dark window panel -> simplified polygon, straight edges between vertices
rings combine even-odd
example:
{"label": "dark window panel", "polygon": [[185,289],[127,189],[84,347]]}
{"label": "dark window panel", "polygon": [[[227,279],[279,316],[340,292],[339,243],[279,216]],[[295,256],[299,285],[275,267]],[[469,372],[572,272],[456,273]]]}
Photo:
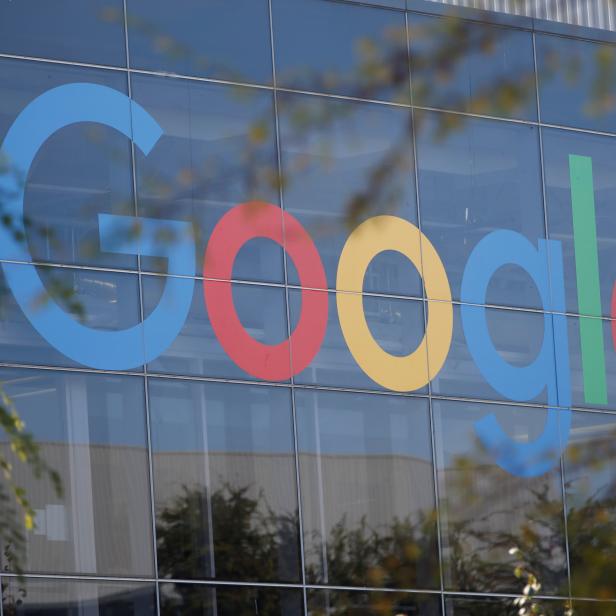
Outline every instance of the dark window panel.
{"label": "dark window panel", "polygon": [[[598,261],[599,293],[598,310],[590,312],[586,309],[583,313],[593,316],[609,316],[611,312],[611,298],[616,272],[616,246],[613,241],[616,236],[616,219],[613,205],[616,199],[616,165],[613,154],[616,143],[614,138],[556,129],[542,129],[545,171],[546,203],[549,238],[562,242],[567,312],[581,313],[578,297],[572,192],[570,169],[570,155],[591,159],[592,181],[588,177],[588,185],[592,187],[592,191],[584,192],[588,197],[586,210],[582,220],[590,221],[592,210],[590,198],[594,200],[594,212],[595,224],[590,226],[596,236],[597,256],[585,238],[583,244],[585,252],[577,255],[583,259],[585,255]],[[590,293],[583,291],[587,304]]]}
{"label": "dark window panel", "polygon": [[271,52],[268,4],[267,0],[201,0],[128,0],[127,13],[130,59],[133,68],[241,82],[269,84],[272,80]]}
{"label": "dark window panel", "polygon": [[[615,440],[616,432],[616,416],[602,413],[574,412],[570,441],[564,460],[568,535],[572,582],[572,595],[579,597],[600,597],[604,599],[616,599],[613,583],[613,572],[616,553],[615,516],[616,460]],[[580,613],[587,614],[582,608]]]}
{"label": "dark window panel", "polygon": [[451,17],[438,17],[408,13],[411,59],[411,79],[413,94],[413,103],[417,105],[508,118],[537,120],[536,89],[532,37],[530,32],[514,29],[501,28]]}
{"label": "dark window panel", "polygon": [[56,0],[52,2],[37,2],[33,0],[23,2],[3,2],[0,6],[0,53],[115,66],[126,66],[125,38],[124,33],[124,13],[122,0]]}
{"label": "dark window panel", "polygon": [[440,595],[432,595],[396,592],[382,592],[309,590],[307,600],[308,616],[378,616],[382,615],[409,616],[441,616]]}
{"label": "dark window panel", "polygon": [[[151,113],[163,129],[163,136],[147,157],[137,152],[137,184],[140,214],[146,217],[190,221],[193,225],[196,244],[195,273],[202,276],[205,247],[215,226],[223,215],[238,204],[254,200],[277,204],[279,194],[275,138],[273,97],[271,92],[249,88],[139,75],[132,75],[132,96]],[[236,279],[283,282],[283,264],[282,249],[269,239],[250,240],[237,256],[232,275]],[[164,260],[148,258],[143,260],[145,270],[166,272]],[[171,241],[182,242],[187,240],[171,236]]]}
{"label": "dark window panel", "polygon": [[211,578],[224,580],[298,582],[300,575],[298,517],[290,391],[284,388],[205,383],[176,380],[150,379],[149,383],[157,528],[158,562],[161,576],[178,579]]}
{"label": "dark window panel", "polygon": [[[319,351],[308,366],[294,377],[297,384],[316,385],[382,390],[384,388],[366,375],[352,355],[342,333],[339,320],[336,302],[336,293],[330,292],[328,296],[328,320],[324,338]],[[425,328],[422,301],[365,295],[363,300],[364,312],[369,329],[373,337],[382,348],[394,356],[405,356],[415,351],[423,340]],[[295,325],[299,318],[301,307],[301,291],[292,289],[289,293],[289,305],[291,324]],[[424,356],[427,365],[427,355],[421,351],[416,351]],[[293,356],[295,346],[291,342],[291,353]],[[426,392],[428,388],[424,387],[417,391]]]}
{"label": "dark window panel", "polygon": [[[336,275],[340,254],[350,232],[365,219],[383,214],[401,217],[416,225],[417,217],[414,180],[411,117],[410,110],[367,103],[343,101],[305,95],[281,94],[279,100],[284,207],[297,218],[312,236],[325,267],[328,288],[336,288]],[[422,288],[418,271],[405,257],[391,250],[378,255],[369,266],[364,283],[364,291],[416,296],[421,296]],[[297,272],[289,258],[289,282],[298,284]]]}
{"label": "dark window panel", "polygon": [[[445,600],[445,616],[519,616],[521,607],[514,602],[519,597],[496,598],[480,598],[476,597],[470,598],[459,597],[455,598],[451,597]],[[531,605],[545,616],[566,616],[567,603],[563,601],[540,599],[534,599],[526,604],[527,609],[531,610]],[[579,613],[576,608],[575,614]]]}
{"label": "dark window panel", "polygon": [[616,47],[611,44],[605,44],[548,35],[538,35],[536,40],[537,48],[537,63],[541,112],[541,120],[546,123],[612,132],[616,132],[616,108],[614,104],[614,96],[616,92]]}
{"label": "dark window panel", "polygon": [[[475,431],[475,423],[489,414],[494,414],[505,432],[518,442],[532,441],[542,433],[546,417],[546,409],[449,401],[434,401],[436,452],[445,589],[458,591],[522,593],[528,579],[516,577],[514,571],[517,565],[533,573],[541,583],[541,594],[563,594],[567,587],[567,575],[561,477],[558,465],[542,476],[527,478],[512,475],[502,470],[483,447]],[[518,548],[519,554],[511,554],[511,548]]]}
{"label": "dark window panel", "polygon": [[[32,312],[36,313],[36,306],[49,302],[55,302],[71,315],[73,319],[89,327],[111,331],[123,330],[137,325],[141,322],[138,278],[137,274],[129,274],[55,267],[38,267],[38,273],[48,293],[45,297],[32,297]],[[49,344],[32,326],[15,300],[3,274],[0,274],[0,362],[73,367],[79,365]],[[24,269],[28,266],[17,264],[13,267]],[[131,368],[139,371],[139,365]]]}
{"label": "dark window panel", "polygon": [[[474,399],[497,400],[507,400],[487,382],[470,353],[460,314],[461,305],[453,304],[453,330],[452,341],[447,358],[438,374],[432,374],[433,379],[431,384],[433,394]],[[493,344],[501,356],[511,365],[519,367],[531,364],[537,357],[541,349],[545,331],[544,315],[540,313],[496,308],[486,308],[486,317]],[[547,391],[543,390],[531,402],[547,405]],[[474,306],[467,308],[471,311],[481,310],[481,308]],[[430,317],[430,303],[428,303],[428,320]],[[551,328],[546,335],[552,336]]]}
{"label": "dark window panel", "polygon": [[[314,584],[399,588],[435,588],[439,586],[439,572],[434,495],[434,480],[428,406],[427,400],[396,396],[380,396],[351,393],[295,390],[298,421],[298,440],[303,513],[304,543],[307,582]],[[365,609],[372,604],[369,597]]]}
{"label": "dark window panel", "polygon": [[[453,299],[459,301],[462,279],[469,256],[479,241],[492,231],[506,229],[522,234],[536,247],[540,238],[545,238],[545,221],[542,195],[538,131],[536,127],[432,112],[416,112],[417,156],[422,230],[435,247],[445,267],[451,287]],[[530,276],[519,267],[510,266],[499,270],[489,285],[486,303],[519,307],[543,308],[538,292]]]}
{"label": "dark window panel", "polygon": [[[20,567],[30,573],[41,573],[144,577],[153,575],[153,551],[144,393],[142,378],[45,371],[4,369],[0,374],[4,390],[14,403],[48,466],[59,474],[63,493],[58,495],[49,479],[39,480],[30,466],[15,460],[4,433],[0,438],[3,455],[13,462],[15,483],[24,488],[36,514],[34,530],[26,534],[25,551],[16,544],[3,553],[3,565],[13,572]],[[17,509],[19,524],[24,519]]]}
{"label": "dark window panel", "polygon": [[209,586],[185,584],[176,584],[162,583],[160,587],[161,616],[303,616],[303,604],[301,590],[263,587],[258,588],[226,586]]}
{"label": "dark window panel", "polygon": [[86,613],[90,616],[154,616],[157,614],[155,584],[119,582],[68,580],[36,578],[3,578],[2,587],[3,606],[4,614],[15,616],[72,616]]}
{"label": "dark window panel", "polygon": [[[137,256],[114,254],[100,250],[98,214],[103,213],[131,216],[135,214],[132,183],[130,141],[114,129],[91,123],[81,123],[66,127],[50,137],[38,153],[26,180],[24,211],[28,221],[28,247],[34,260],[44,262],[136,269]],[[43,63],[0,59],[0,89],[4,94],[0,103],[0,142],[20,112],[35,98],[54,87],[75,82],[85,82],[105,86],[126,94],[127,89],[126,77],[123,73]],[[14,174],[10,160],[0,163],[0,174]],[[20,3],[6,2],[1,7],[16,6]]]}
{"label": "dark window panel", "polygon": [[612,616],[616,615],[616,602],[600,601],[592,601],[573,601],[573,607],[575,616]]}
{"label": "dark window panel", "polygon": [[[204,299],[203,280],[195,280],[192,305],[184,326],[174,341],[162,354],[147,365],[150,372],[191,376],[219,377],[241,379],[254,379],[256,375],[245,372],[229,355],[221,344],[212,326]],[[285,290],[279,287],[233,283],[234,307],[240,321],[250,337],[265,345],[276,345],[288,339]],[[168,279],[164,276],[142,276],[144,311],[146,316],[157,306]],[[236,358],[242,354],[240,349]],[[221,281],[215,285],[223,285]]]}
{"label": "dark window panel", "polygon": [[404,15],[402,12],[385,10],[381,8],[332,2],[325,0],[274,0],[272,4],[275,42],[277,85],[287,88],[410,104],[408,53]]}

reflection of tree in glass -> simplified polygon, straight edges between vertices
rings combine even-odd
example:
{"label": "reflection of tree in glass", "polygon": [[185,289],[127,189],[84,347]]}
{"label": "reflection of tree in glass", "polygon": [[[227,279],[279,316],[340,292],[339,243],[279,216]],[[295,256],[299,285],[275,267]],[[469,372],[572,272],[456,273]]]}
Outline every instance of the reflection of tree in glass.
{"label": "reflection of tree in glass", "polygon": [[[553,499],[548,486],[528,489],[528,507],[521,505],[515,515],[517,526],[503,530],[503,520],[514,517],[508,508],[489,508],[486,514],[458,518],[449,522],[449,550],[452,576],[456,581],[456,587],[475,592],[493,592],[497,589],[513,592],[520,586],[513,572],[519,561],[516,555],[508,553],[512,546],[517,546],[523,556],[523,565],[526,570],[533,572],[545,588],[558,589],[562,582],[563,571],[564,523],[562,517],[562,502]],[[462,498],[449,505],[460,511],[476,509]],[[482,482],[484,486],[492,485],[497,494],[499,472],[492,474],[491,480]],[[490,498],[488,489],[483,496],[486,501]]]}
{"label": "reflection of tree in glass", "polygon": [[[541,584],[541,590],[534,594],[544,594],[549,587],[556,588],[562,575],[551,556],[560,551],[565,532],[561,500],[553,495],[545,487],[531,489],[527,504],[518,511],[525,518],[518,531],[489,530],[494,521],[502,512],[494,510],[479,520],[463,519],[450,531],[451,561],[459,584],[464,588],[487,592],[496,586],[508,587],[517,576],[524,587],[529,581],[529,573]],[[565,460],[566,480],[564,485],[568,504],[566,523],[573,597],[588,597],[610,600],[616,598],[613,581],[616,575],[616,481],[612,470],[616,465],[616,430],[607,430],[600,437],[569,445]],[[478,470],[461,457],[455,463],[460,489],[457,493],[456,510],[472,507],[475,496],[468,488]],[[616,614],[616,606],[589,603],[560,608],[557,614]],[[486,499],[497,494],[502,477],[500,471],[483,468],[481,492]],[[541,613],[550,614],[550,602],[541,603]],[[512,605],[511,614],[518,614]],[[563,588],[561,594],[568,594]]]}
{"label": "reflection of tree in glass", "polygon": [[[552,555],[560,551],[564,535],[562,501],[552,495],[544,484],[530,490],[527,506],[516,513],[524,519],[518,528],[503,529],[495,518],[511,512],[494,509],[480,518],[465,518],[450,527],[448,554],[460,588],[477,592],[493,592],[495,588],[506,589],[523,597],[526,584],[540,583],[542,588],[526,594],[541,595],[558,586],[562,580],[562,569]],[[427,517],[422,521],[396,520],[378,530],[370,528],[364,520],[350,528],[345,516],[334,525],[327,540],[327,562],[329,574],[336,586],[406,587],[405,580],[413,576],[419,553],[432,545],[427,537],[434,522]],[[211,498],[215,559],[218,579],[277,579],[280,551],[287,541],[295,541],[297,516],[277,516],[257,499],[247,497],[248,490],[227,487],[215,491]],[[612,512],[616,510],[616,481],[611,479],[601,490],[584,499],[581,505],[569,509],[567,521],[574,596],[614,599],[613,579],[616,574],[616,521]],[[206,569],[210,558],[210,543],[203,522],[207,515],[207,494],[201,490],[185,490],[183,494],[160,512],[157,533],[162,576],[188,580]],[[603,440],[584,447],[573,445],[568,457],[568,472],[586,468],[597,474],[616,465],[616,433],[608,433]],[[381,615],[404,613],[404,593],[367,593],[359,613]],[[476,497],[467,486],[477,471],[467,459],[457,458],[454,468],[459,486],[457,509],[473,507]],[[460,613],[491,615],[519,614],[521,607],[513,598],[497,602],[477,605],[459,606]],[[529,614],[561,615],[572,614],[568,606],[532,597],[525,606],[537,605]],[[331,601],[329,614],[347,614],[359,599],[351,591],[339,594]],[[483,469],[482,494],[497,494],[503,471]],[[320,583],[320,567],[308,564],[307,579]],[[175,589],[188,595],[181,600],[190,604],[192,589]],[[569,491],[574,488],[571,482],[565,487]]]}
{"label": "reflection of tree in glass", "polygon": [[414,593],[390,591],[386,592],[350,590],[346,591],[340,590],[332,591],[308,590],[308,598],[309,616],[440,616],[440,597]]}
{"label": "reflection of tree in glass", "polygon": [[225,586],[208,586],[193,584],[177,583],[177,584],[161,584],[161,616],[298,616],[303,615],[301,593],[296,589],[288,589],[269,587]]}
{"label": "reflection of tree in glass", "polygon": [[[395,519],[389,524],[374,528],[369,526],[364,516],[358,524],[350,525],[345,515],[334,525],[325,541],[326,547],[326,567],[330,582],[338,586],[361,586],[389,588],[408,588],[414,586],[414,581],[423,577],[430,578],[430,572],[438,569],[438,561],[435,552],[435,511],[428,514],[421,513],[415,521],[410,515],[403,519]],[[320,565],[307,564],[306,576],[309,581],[320,584],[327,583],[323,578]],[[320,533],[316,532],[312,542],[314,554],[306,554],[306,560],[310,563],[319,562],[322,551]]]}
{"label": "reflection of tree in glass", "polygon": [[[157,518],[157,542],[161,576],[176,579],[190,579],[211,570],[212,555],[215,560],[215,578],[251,581],[281,580],[281,568],[286,570],[285,560],[292,559],[288,566],[291,571],[297,568],[292,562],[293,554],[286,555],[287,546],[297,546],[297,515],[277,515],[269,507],[262,494],[257,498],[248,497],[249,487],[237,488],[227,485],[211,493],[211,500],[206,490],[184,488],[183,494],[159,512]],[[205,522],[209,517],[212,521],[211,537]]]}
{"label": "reflection of tree in glass", "polygon": [[[616,465],[616,430],[607,431],[603,434],[585,443],[572,443],[567,450],[567,481],[564,487],[568,497],[567,523],[572,574],[572,591],[574,596],[599,598],[609,600],[616,600],[616,588],[614,584],[616,577],[616,477],[613,472]],[[582,487],[587,480],[591,489]]]}

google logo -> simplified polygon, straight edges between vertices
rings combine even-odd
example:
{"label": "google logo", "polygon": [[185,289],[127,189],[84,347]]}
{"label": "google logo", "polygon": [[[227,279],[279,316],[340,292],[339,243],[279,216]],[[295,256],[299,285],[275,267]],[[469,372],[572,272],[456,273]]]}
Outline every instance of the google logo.
{"label": "google logo", "polygon": [[[96,84],[74,83],[49,90],[31,102],[14,121],[3,142],[0,155],[12,172],[0,176],[0,191],[7,196],[3,214],[12,224],[0,226],[0,256],[5,278],[19,306],[38,333],[67,357],[88,367],[107,370],[126,370],[154,360],[170,346],[183,328],[193,299],[195,245],[190,222],[98,214],[100,243],[102,251],[167,258],[169,277],[157,307],[141,323],[122,331],[102,331],[80,324],[51,300],[33,306],[33,298],[45,296],[45,288],[27,248],[24,215],[24,183],[35,156],[50,136],[73,123],[94,122],[122,132],[147,156],[163,133],[153,116],[121,92]],[[500,230],[487,234],[476,246],[466,264],[461,287],[461,321],[470,354],[487,382],[505,398],[525,403],[545,391],[549,402],[542,434],[528,443],[513,440],[490,414],[475,425],[478,438],[500,467],[512,474],[528,477],[543,474],[556,464],[569,439],[571,419],[571,391],[561,243],[539,239],[536,245],[517,232]],[[228,356],[248,374],[269,381],[285,380],[308,367],[324,342],[328,315],[327,283],[323,263],[310,235],[295,217],[272,204],[253,202],[236,205],[222,217],[211,234],[203,260],[203,298],[214,332]],[[453,302],[447,274],[437,250],[417,227],[400,217],[381,215],[368,219],[351,232],[339,257],[336,282],[336,300],[341,329],[351,354],[362,370],[376,383],[397,393],[419,390],[437,376],[449,354],[453,331]],[[261,344],[243,328],[234,307],[231,280],[234,261],[241,248],[253,238],[266,238],[284,247],[299,272],[302,312],[290,338],[276,345]],[[389,353],[375,341],[365,317],[362,294],[365,273],[372,260],[383,251],[395,251],[407,258],[422,275],[428,309],[425,335],[417,348],[403,358]],[[489,331],[485,305],[488,286],[496,271],[509,264],[522,268],[535,283],[545,312],[542,344],[532,364],[513,366],[496,350]],[[591,159],[572,155],[570,165],[579,296],[597,300],[596,242],[593,262],[591,230],[594,224]],[[597,348],[597,328],[591,323],[580,332],[584,359]],[[183,241],[166,241],[171,231]],[[593,390],[602,396],[601,383]]]}

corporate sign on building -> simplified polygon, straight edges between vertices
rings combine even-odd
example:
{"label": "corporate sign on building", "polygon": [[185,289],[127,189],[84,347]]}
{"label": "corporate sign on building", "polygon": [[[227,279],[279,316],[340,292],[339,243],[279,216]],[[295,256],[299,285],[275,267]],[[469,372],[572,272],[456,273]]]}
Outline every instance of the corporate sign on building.
{"label": "corporate sign on building", "polygon": [[616,27],[616,7],[613,0],[431,0],[431,1],[449,5],[478,9],[513,15],[517,15],[587,27],[609,30],[613,31]]}
{"label": "corporate sign on building", "polygon": [[[119,331],[102,331],[80,323],[53,301],[33,301],[47,293],[27,247],[24,214],[25,179],[38,152],[53,134],[75,123],[93,122],[122,132],[147,156],[163,133],[153,116],[121,92],[97,84],[72,83],[49,90],[31,102],[14,121],[1,146],[0,157],[13,171],[0,176],[0,193],[7,196],[2,216],[12,224],[0,226],[0,256],[6,282],[29,322],[48,343],[73,360],[88,367],[110,371],[137,368],[161,355],[180,333],[192,305],[195,244],[190,222],[98,214],[100,241],[102,251],[167,258],[168,279],[157,307],[138,325]],[[461,319],[469,351],[486,381],[505,398],[525,402],[546,391],[548,406],[543,432],[536,440],[522,444],[505,433],[492,414],[475,424],[476,433],[497,464],[512,474],[529,477],[540,475],[556,464],[569,439],[571,392],[562,249],[560,241],[539,239],[535,243],[515,231],[502,229],[487,234],[478,243],[466,263],[461,290]],[[203,303],[219,342],[231,359],[250,376],[272,381],[286,380],[310,365],[324,339],[328,317],[327,283],[322,261],[310,235],[294,216],[272,204],[251,202],[237,205],[223,216],[211,234],[203,260]],[[414,392],[436,378],[449,353],[453,330],[453,305],[449,281],[442,260],[427,236],[407,220],[388,214],[367,219],[351,232],[338,260],[336,300],[341,329],[350,351],[360,368],[376,383],[394,392]],[[244,328],[234,308],[231,279],[234,260],[244,244],[254,238],[268,238],[286,249],[300,276],[302,308],[300,318],[289,339],[274,346],[258,342]],[[392,250],[403,254],[422,275],[429,308],[425,335],[418,347],[406,356],[391,355],[373,337],[366,319],[361,296],[366,269],[377,254]],[[543,341],[539,352],[530,365],[518,366],[509,363],[495,347],[490,334],[484,306],[489,283],[498,268],[512,264],[524,270],[536,284],[544,311]],[[569,160],[580,312],[590,315],[600,302],[591,158],[571,153]],[[595,402],[606,399],[600,319],[581,320],[580,335],[585,378]],[[169,229],[182,241],[167,241]],[[616,311],[616,298],[612,305],[612,317]],[[288,360],[293,347],[292,366]]]}

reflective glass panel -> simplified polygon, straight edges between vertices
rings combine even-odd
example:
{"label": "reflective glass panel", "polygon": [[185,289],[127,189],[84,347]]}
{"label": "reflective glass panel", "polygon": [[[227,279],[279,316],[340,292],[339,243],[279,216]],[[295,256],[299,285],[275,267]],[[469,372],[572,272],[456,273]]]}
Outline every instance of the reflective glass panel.
{"label": "reflective glass panel", "polygon": [[303,603],[301,591],[296,589],[270,588],[265,587],[253,588],[245,586],[240,587],[228,586],[207,586],[199,585],[162,583],[160,587],[160,594],[161,616],[303,616]]}
{"label": "reflective glass panel", "polygon": [[569,445],[564,460],[568,536],[573,596],[582,597],[600,597],[604,599],[616,599],[613,583],[616,554],[616,518],[614,514],[616,499],[616,416],[602,413],[591,413],[575,412]]}
{"label": "reflective glass panel", "polygon": [[[555,129],[542,129],[543,137],[548,235],[551,239],[561,242],[562,248],[567,312],[609,317],[611,309],[611,296],[616,274],[616,218],[614,214],[614,204],[616,200],[616,164],[614,156],[616,142],[615,138]],[[582,165],[581,172],[574,159],[569,159],[573,154]],[[571,175],[574,171],[574,186],[576,193],[572,192]],[[579,213],[574,222],[574,211]]]}
{"label": "reflective glass panel", "polygon": [[[56,302],[72,319],[96,330],[115,331],[126,329],[137,325],[141,322],[139,302],[138,274],[128,274],[54,267],[38,267],[38,272],[45,287],[45,294],[32,296],[30,300],[30,312],[36,317],[38,310],[48,302]],[[6,282],[4,275],[0,273],[0,361],[11,363],[62,366],[71,367],[81,365],[56,349],[36,331],[19,306]],[[26,270],[26,265],[16,264],[14,268]],[[132,369],[139,370],[142,366],[133,366]]]}
{"label": "reflective glass panel", "polygon": [[308,616],[439,616],[441,613],[439,596],[392,592],[332,591],[324,590],[308,590]]}
{"label": "reflective glass panel", "polygon": [[[241,379],[253,379],[258,372],[247,372],[237,364],[244,355],[245,349],[234,345],[234,358],[228,354],[218,336],[232,333],[220,325],[218,333],[214,331],[204,300],[203,280],[195,280],[192,305],[185,323],[178,336],[163,353],[148,364],[149,372],[195,376],[223,377]],[[286,311],[285,290],[280,287],[234,283],[232,289],[235,310],[242,325],[250,337],[263,345],[275,346],[288,338]],[[145,316],[156,307],[169,279],[161,276],[142,276]],[[262,368],[261,362],[254,361],[244,367]],[[287,351],[283,356],[282,364],[288,366],[290,357]],[[212,282],[219,287],[224,283]]]}
{"label": "reflective glass panel", "polygon": [[127,0],[127,17],[131,66],[135,68],[241,82],[271,83],[272,74],[268,2],[264,0],[182,0],[178,1],[162,0]]}
{"label": "reflective glass panel", "polygon": [[[522,607],[514,602],[519,597],[495,598],[478,598],[453,597],[445,599],[445,616],[519,616]],[[530,614],[539,613],[545,616],[565,616],[566,602],[533,598],[525,604]],[[574,613],[578,615],[577,608]],[[530,612],[533,608],[536,612]]]}
{"label": "reflective glass panel", "polygon": [[[35,530],[26,533],[25,551],[20,551],[18,544],[3,552],[3,564],[12,571],[20,567],[29,572],[147,577],[153,575],[153,547],[143,380],[141,378],[46,371],[5,369],[0,372],[3,387],[32,435],[40,455],[50,468],[59,474],[62,490],[60,495],[47,478],[38,479],[32,467],[20,462],[10,453],[6,435],[1,436],[0,447],[13,464],[16,485],[23,486],[35,512]],[[20,522],[24,519],[18,511]]]}
{"label": "reflective glass panel", "polygon": [[377,6],[389,7],[393,8],[404,9],[405,7],[405,0],[368,0],[366,3],[362,0],[349,0],[352,2],[356,2],[360,4],[369,4]]}
{"label": "reflective glass panel", "polygon": [[[586,317],[567,317],[567,321],[571,383],[571,397],[573,406],[583,408],[616,409],[616,355],[613,342],[613,321],[603,320]],[[590,327],[597,336],[596,342],[593,338],[583,353],[581,337],[583,330]]]}
{"label": "reflective glass panel", "polygon": [[[366,219],[383,214],[397,216],[417,225],[411,129],[411,114],[409,110],[365,103],[345,101],[297,94],[280,94],[279,102],[284,207],[297,218],[311,235],[324,264],[329,288],[336,288],[336,274],[341,251],[351,231]],[[399,253],[384,251],[373,259],[364,279],[364,291],[421,296],[421,282],[416,268]],[[297,273],[290,259],[289,282],[298,283]]]}
{"label": "reflective glass panel", "polygon": [[[479,241],[491,232],[504,229],[521,233],[536,247],[539,238],[545,238],[545,224],[542,197],[538,133],[536,127],[432,112],[416,112],[417,156],[422,230],[436,249],[447,273],[454,301],[460,299],[461,282],[469,256]],[[507,266],[498,270],[491,281],[486,298],[473,298],[472,302],[523,307],[542,308],[536,287],[528,274],[518,267]]]}
{"label": "reflective glass panel", "polygon": [[616,616],[616,602],[598,601],[573,601],[574,614],[577,616]]}
{"label": "reflective glass panel", "polygon": [[[50,137],[39,151],[25,181],[25,199],[24,208],[27,230],[27,244],[34,260],[44,262],[76,264],[123,268],[136,268],[137,256],[108,253],[101,250],[99,237],[98,214],[103,213],[130,216],[135,214],[132,187],[130,141],[115,129],[92,123],[79,123],[64,128]],[[126,76],[119,72],[88,69],[45,63],[0,59],[0,89],[3,93],[0,102],[0,142],[20,112],[34,99],[51,88],[75,82],[86,82],[108,87],[125,94],[127,90]],[[9,160],[1,160],[0,173],[16,175],[17,171]],[[7,7],[20,3],[6,2]],[[3,2],[0,12],[6,10]],[[2,224],[7,225],[11,221],[4,220]]]}
{"label": "reflective glass panel", "polygon": [[[319,350],[309,365],[294,378],[295,382],[301,384],[323,385],[364,389],[383,389],[376,379],[378,375],[374,374],[375,380],[366,374],[360,365],[368,362],[375,365],[370,351],[366,351],[364,356],[353,357],[341,330],[335,292],[328,292],[328,320],[324,338]],[[426,347],[418,348],[424,336],[424,321],[422,301],[367,295],[363,295],[364,314],[371,336],[384,351],[397,358],[416,351],[418,361],[427,363]],[[299,318],[301,307],[301,290],[291,289],[289,293],[290,322],[295,325]],[[292,340],[291,347],[292,357],[298,351]],[[418,391],[425,392],[428,388],[422,387]]]}
{"label": "reflective glass panel", "polygon": [[454,110],[500,117],[535,120],[537,116],[536,91],[532,37],[529,31],[496,27],[454,17],[437,17],[414,13],[408,13],[410,43],[413,104],[421,106]]}
{"label": "reflective glass panel", "polygon": [[[490,414],[494,415],[502,428],[515,442],[523,443],[534,440],[542,433],[546,418],[546,410],[539,408],[434,400],[433,404],[435,425],[436,454],[445,589],[461,591],[522,593],[527,581],[516,577],[514,571],[518,565],[531,572],[542,582],[541,594],[561,594],[567,590],[567,574],[561,477],[558,465],[542,476],[530,478],[513,475],[501,469],[482,445],[475,430],[475,423]],[[519,552],[512,555],[511,548],[517,548]]]}
{"label": "reflective glass panel", "polygon": [[[147,157],[138,152],[136,161],[139,207],[140,214],[148,217],[192,222],[196,244],[195,273],[202,276],[205,247],[217,222],[235,205],[255,200],[278,204],[278,191],[272,92],[249,88],[140,75],[132,75],[132,96],[150,112],[163,129],[163,136]],[[268,240],[250,240],[240,251],[235,261],[233,272],[235,278],[249,280],[283,281],[282,248]],[[166,263],[159,259],[145,258],[142,262],[145,270],[166,272]],[[169,230],[169,242],[183,243],[188,240]]]}
{"label": "reflective glass panel", "polygon": [[98,616],[156,616],[156,596],[154,584],[95,581],[97,582],[55,579],[15,578],[4,578],[2,584],[3,610],[4,614],[14,616],[75,616],[79,615]]}
{"label": "reflective glass panel", "polygon": [[612,132],[616,132],[616,108],[614,104],[614,96],[616,92],[616,47],[612,45],[550,35],[537,35],[536,39],[540,105],[542,121],[546,123]]}
{"label": "reflective glass panel", "polygon": [[295,390],[298,424],[298,440],[303,513],[304,543],[307,582],[314,584],[399,588],[436,588],[439,582],[434,494],[434,480],[428,407],[427,400],[407,397],[303,390]]}
{"label": "reflective glass panel", "polygon": [[[486,379],[470,353],[460,314],[461,308],[459,304],[453,304],[453,332],[451,345],[446,360],[437,374],[431,366],[431,387],[434,394],[475,399],[498,400],[508,399],[496,390]],[[486,308],[485,313],[488,329],[494,347],[502,358],[513,367],[524,367],[534,362],[541,350],[544,336],[544,315],[540,313],[496,308]],[[543,390],[530,401],[542,404],[547,404],[547,391]],[[472,314],[483,309],[480,307],[471,306],[467,308]],[[428,303],[428,320],[430,317],[430,303]],[[551,328],[546,335],[553,336]],[[549,358],[548,363],[554,363]],[[555,369],[552,364],[549,369]]]}
{"label": "reflective glass panel", "polygon": [[181,380],[149,379],[152,436],[159,574],[176,579],[211,578],[245,581],[273,581],[298,582],[300,568],[296,482],[290,392],[284,388],[196,382]]}
{"label": "reflective glass panel", "polygon": [[356,6],[324,0],[272,0],[277,82],[279,86],[300,90],[350,96],[359,98],[410,103],[408,55],[404,13],[365,6]]}
{"label": "reflective glass panel", "polygon": [[56,0],[52,2],[1,2],[0,7],[0,52],[15,55],[119,66],[126,66],[123,1],[119,0]]}

